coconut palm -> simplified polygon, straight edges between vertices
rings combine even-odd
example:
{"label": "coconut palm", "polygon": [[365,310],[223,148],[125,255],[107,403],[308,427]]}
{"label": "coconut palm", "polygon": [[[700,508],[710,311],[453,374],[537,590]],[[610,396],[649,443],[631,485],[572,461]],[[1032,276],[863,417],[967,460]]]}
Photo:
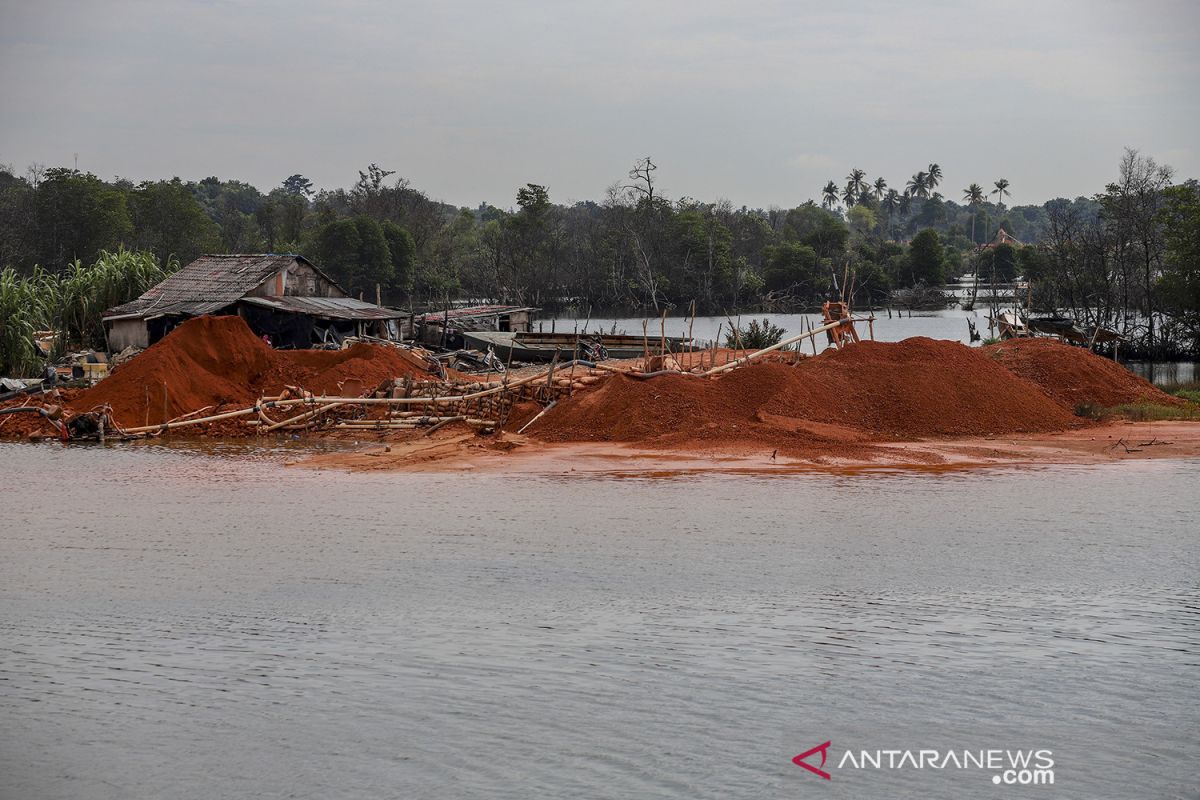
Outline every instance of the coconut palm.
{"label": "coconut palm", "polygon": [[867,185],[865,180],[866,176],[865,171],[857,168],[853,168],[847,178],[847,188],[851,190],[856,198],[861,196]]}
{"label": "coconut palm", "polygon": [[888,192],[887,182],[884,178],[880,177],[873,182],[873,191],[874,197],[878,200],[882,200]]}
{"label": "coconut palm", "polygon": [[836,206],[839,201],[839,191],[837,186],[833,181],[829,181],[823,189],[823,195],[822,206],[831,210]]}
{"label": "coconut palm", "polygon": [[932,163],[928,166],[927,181],[927,185],[930,190],[934,189],[941,182],[942,176],[942,171],[940,167],[937,163]]}
{"label": "coconut palm", "polygon": [[923,198],[928,197],[929,193],[928,173],[920,171],[913,175],[906,185],[906,193],[912,197]]}
{"label": "coconut palm", "polygon": [[998,195],[998,205],[1002,210],[1004,207],[1003,198],[1007,193],[1011,198],[1011,194],[1009,191],[1008,193],[1009,181],[1003,178],[994,182],[995,189],[989,193]]}
{"label": "coconut palm", "polygon": [[975,244],[975,228],[977,213],[977,207],[984,201],[985,197],[982,187],[976,183],[971,183],[963,192],[963,199],[968,202],[972,212],[972,219],[971,240]]}
{"label": "coconut palm", "polygon": [[849,208],[853,207],[859,199],[859,194],[852,182],[848,182],[842,192],[841,199],[848,209]]}

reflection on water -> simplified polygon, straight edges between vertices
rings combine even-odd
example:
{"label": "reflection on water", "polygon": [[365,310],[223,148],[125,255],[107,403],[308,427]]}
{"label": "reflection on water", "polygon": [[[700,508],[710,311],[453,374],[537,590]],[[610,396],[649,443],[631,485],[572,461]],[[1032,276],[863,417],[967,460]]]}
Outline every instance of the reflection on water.
{"label": "reflection on water", "polygon": [[1200,462],[1152,462],[1103,467],[854,476],[682,477],[673,480],[322,473],[279,468],[286,451],[253,460],[172,449],[0,445],[8,491],[0,551],[0,712],[6,734],[0,742],[3,797],[788,797],[994,797],[988,773],[841,772],[827,785],[791,764],[790,757],[827,739],[843,748],[1049,747],[1057,761],[1055,797],[1193,797],[1200,705],[1195,691],[1200,650],[1200,515],[1195,500]]}

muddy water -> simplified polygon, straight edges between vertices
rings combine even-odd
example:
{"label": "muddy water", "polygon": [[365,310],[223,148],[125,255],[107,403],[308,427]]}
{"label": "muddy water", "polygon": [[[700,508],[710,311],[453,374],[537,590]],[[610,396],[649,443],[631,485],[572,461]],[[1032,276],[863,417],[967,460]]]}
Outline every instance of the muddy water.
{"label": "muddy water", "polygon": [[[0,444],[4,516],[0,535],[0,798],[429,797],[466,798],[1059,797],[1195,797],[1200,746],[1200,461],[969,472],[652,479],[344,474],[280,468],[285,453],[202,452],[154,447],[94,448]],[[847,749],[1049,749],[1055,761],[1055,787],[996,787],[990,770],[833,770],[829,783],[790,762],[793,756],[828,740],[832,767]]]}

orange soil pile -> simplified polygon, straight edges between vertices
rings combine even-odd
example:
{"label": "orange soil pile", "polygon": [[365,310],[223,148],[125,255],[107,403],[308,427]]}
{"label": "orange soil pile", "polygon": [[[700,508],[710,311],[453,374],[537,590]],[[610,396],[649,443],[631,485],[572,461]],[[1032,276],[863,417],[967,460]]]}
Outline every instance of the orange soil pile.
{"label": "orange soil pile", "polygon": [[932,436],[959,436],[1061,430],[1079,422],[1070,411],[978,351],[953,342],[916,338],[897,343],[866,342],[801,361],[796,365],[760,364],[738,369],[712,380],[674,374],[643,380],[614,375],[596,389],[560,402],[530,432],[550,441],[618,441],[688,448],[753,441],[789,449],[790,445],[898,440]]}
{"label": "orange soil pile", "polygon": [[263,395],[278,395],[287,385],[298,386],[315,393],[360,395],[389,380],[408,375],[428,377],[422,360],[396,348],[360,343],[341,351],[276,351],[258,338],[238,316],[197,318],[188,321],[96,385],[76,397],[69,405],[78,413],[108,403],[116,422],[123,427],[157,424],[206,407],[247,407]]}
{"label": "orange soil pile", "polygon": [[985,352],[1010,371],[1035,384],[1049,396],[1070,409],[1083,404],[1111,407],[1126,404],[1148,403],[1176,406],[1186,405],[1182,399],[1169,395],[1114,361],[1097,355],[1083,348],[1069,345],[1050,339],[1031,338],[1010,340],[985,347]]}

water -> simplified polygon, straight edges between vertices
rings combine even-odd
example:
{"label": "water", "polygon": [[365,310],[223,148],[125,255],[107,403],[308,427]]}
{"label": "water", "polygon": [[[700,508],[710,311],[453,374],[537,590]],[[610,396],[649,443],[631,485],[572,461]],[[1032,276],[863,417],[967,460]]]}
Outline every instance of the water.
{"label": "water", "polygon": [[0,798],[418,797],[525,798],[992,797],[990,771],[838,771],[828,783],[790,763],[793,756],[830,739],[833,759],[846,749],[1047,748],[1055,759],[1055,788],[1004,788],[1004,794],[1052,797],[1195,797],[1200,740],[1200,513],[1196,501],[1200,461],[1125,463],[1117,466],[769,477],[602,478],[349,474],[281,468],[279,451],[258,456],[151,446],[95,448],[2,444],[5,518],[0,547]]}
{"label": "water", "polygon": [[[893,311],[890,319],[887,311],[875,311],[874,336],[881,341],[897,341],[916,335],[969,343],[968,319],[974,323],[982,336],[988,336],[987,310],[948,309],[940,311],[914,311],[910,317],[908,312]],[[689,336],[689,325],[693,336],[699,341],[710,342],[720,334],[721,345],[730,329],[730,319],[723,316],[697,316],[694,321],[687,317],[667,317],[665,328],[666,336]],[[617,334],[642,335],[644,317],[576,319],[572,316],[553,319],[553,328],[559,332],[581,330],[586,326],[589,331],[611,332],[615,326]],[[768,318],[772,323],[785,329],[788,335],[796,335],[811,327],[823,325],[821,314],[771,314],[761,313],[734,317],[733,321],[743,327],[752,319]],[[652,316],[648,321],[647,332],[652,337],[661,335],[661,320]],[[552,320],[537,320],[533,327],[548,332],[552,329]],[[861,337],[867,338],[869,328],[865,323],[857,326]],[[818,343],[818,349],[825,347],[823,338]]]}

